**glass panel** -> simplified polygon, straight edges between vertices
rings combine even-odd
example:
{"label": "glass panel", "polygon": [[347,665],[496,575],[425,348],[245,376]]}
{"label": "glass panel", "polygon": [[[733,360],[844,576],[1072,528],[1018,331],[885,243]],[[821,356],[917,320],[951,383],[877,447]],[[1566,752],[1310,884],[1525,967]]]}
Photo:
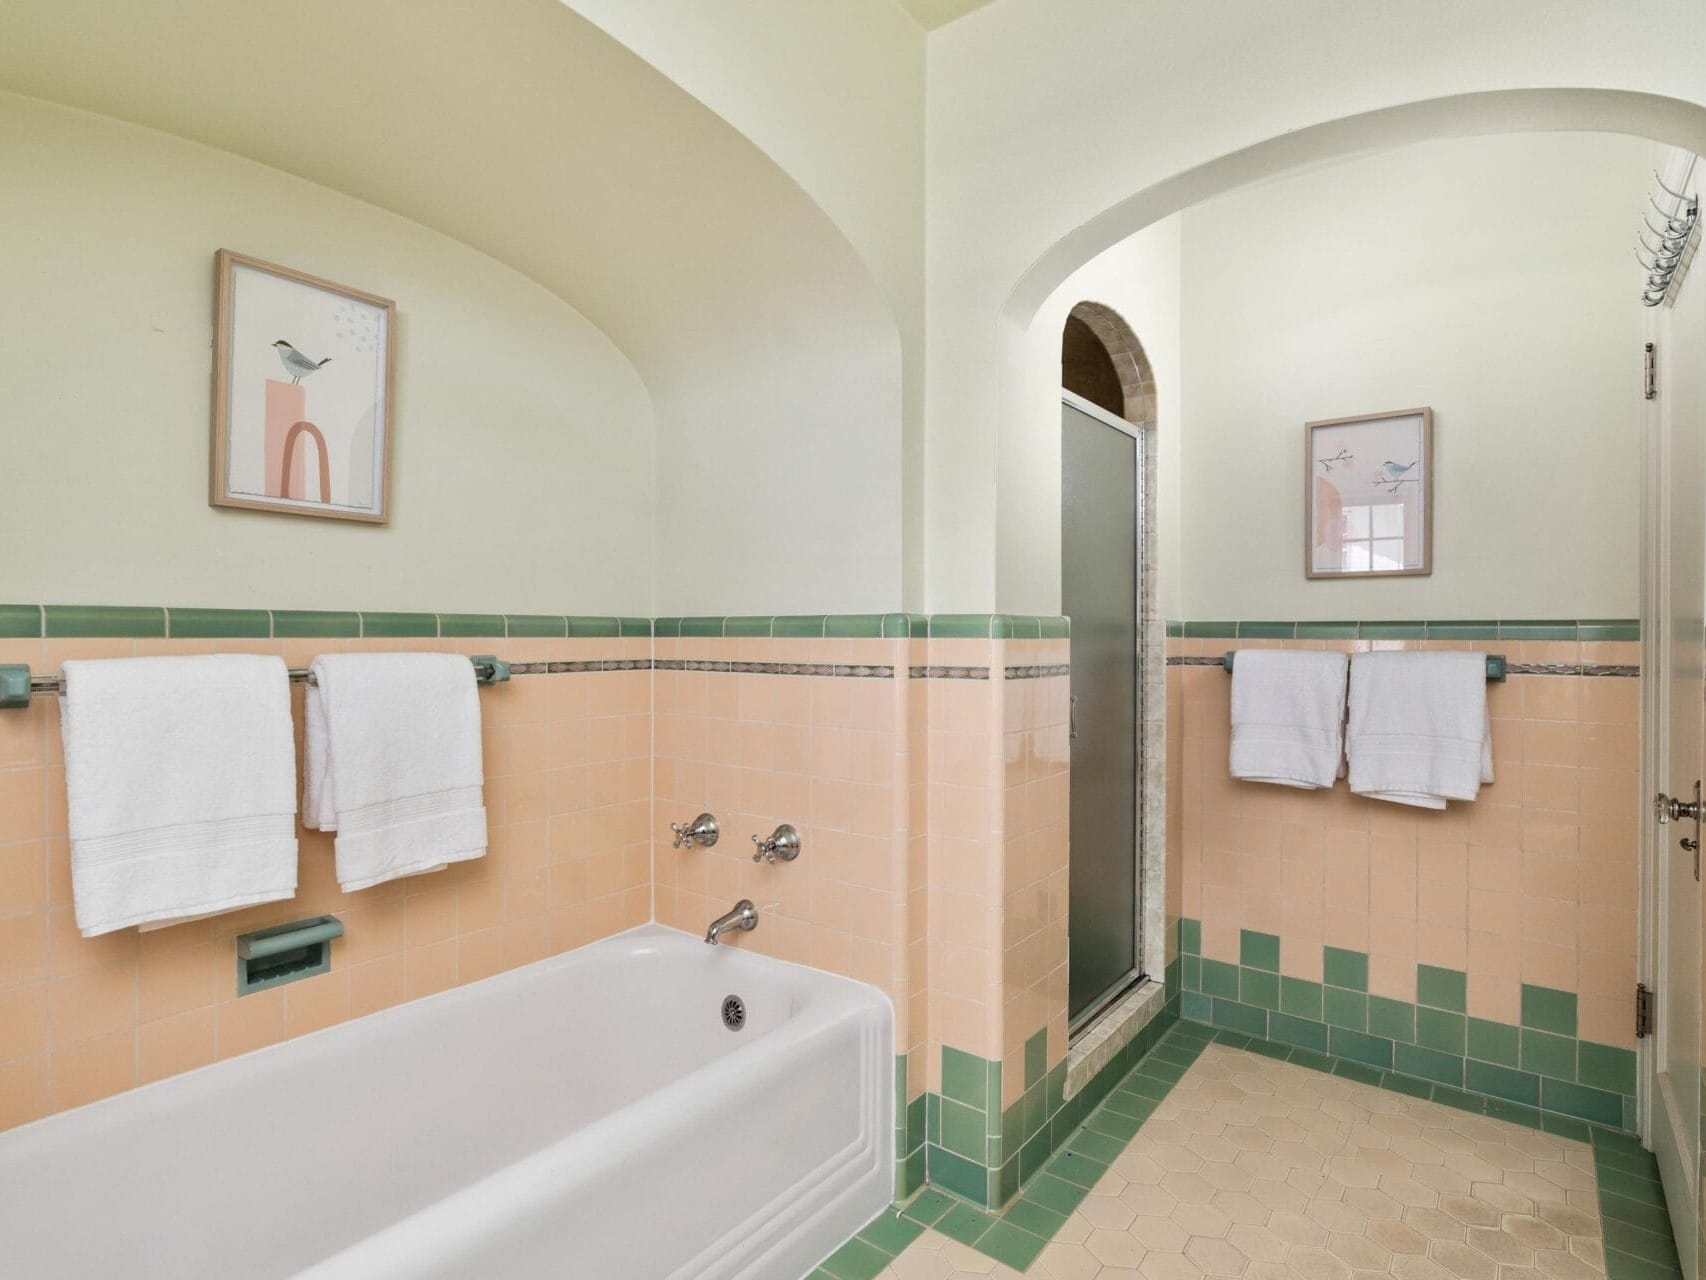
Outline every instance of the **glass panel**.
{"label": "glass panel", "polygon": [[1069,918],[1070,957],[1069,1017],[1088,1011],[1138,972],[1138,784],[1141,777],[1139,695],[1139,445],[1132,435],[1064,404],[1062,430],[1062,607],[1072,623],[1070,686],[1074,702],[1075,735],[1071,742]]}
{"label": "glass panel", "polygon": [[1402,503],[1389,503],[1372,508],[1372,535],[1377,538],[1404,538],[1404,507]]}
{"label": "glass panel", "polygon": [[1372,565],[1376,570],[1389,570],[1404,568],[1404,544],[1402,538],[1396,539],[1376,539],[1373,543]]}

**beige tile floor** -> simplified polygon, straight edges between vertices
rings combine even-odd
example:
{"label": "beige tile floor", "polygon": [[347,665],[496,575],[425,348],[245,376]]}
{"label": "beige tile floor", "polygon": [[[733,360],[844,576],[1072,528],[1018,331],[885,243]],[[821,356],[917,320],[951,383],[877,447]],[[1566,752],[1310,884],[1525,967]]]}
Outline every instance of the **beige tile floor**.
{"label": "beige tile floor", "polygon": [[[1216,1044],[1209,1044],[1025,1275],[1050,1280],[1378,1280],[1592,1280],[1605,1274],[1592,1151],[1586,1144],[1437,1105]],[[1021,1274],[934,1231],[926,1231],[883,1271],[884,1280],[955,1280],[959,1277],[1013,1277]]]}

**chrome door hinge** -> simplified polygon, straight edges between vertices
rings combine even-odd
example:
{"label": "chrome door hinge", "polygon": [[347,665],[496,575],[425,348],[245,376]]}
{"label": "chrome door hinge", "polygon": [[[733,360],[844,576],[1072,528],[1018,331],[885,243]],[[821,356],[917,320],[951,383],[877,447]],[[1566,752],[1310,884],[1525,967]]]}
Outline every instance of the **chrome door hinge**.
{"label": "chrome door hinge", "polygon": [[1643,398],[1650,401],[1657,398],[1656,348],[1654,343],[1648,342],[1644,345],[1643,366]]}
{"label": "chrome door hinge", "polygon": [[1654,992],[1643,983],[1638,983],[1636,987],[1635,1010],[1635,1037],[1639,1039],[1649,1036],[1653,1030]]}

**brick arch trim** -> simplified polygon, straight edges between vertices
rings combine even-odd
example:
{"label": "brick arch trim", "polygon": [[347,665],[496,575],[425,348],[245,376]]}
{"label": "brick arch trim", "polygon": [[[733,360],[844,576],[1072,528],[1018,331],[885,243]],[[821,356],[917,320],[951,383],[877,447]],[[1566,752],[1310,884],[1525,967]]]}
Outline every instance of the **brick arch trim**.
{"label": "brick arch trim", "polygon": [[1087,300],[1076,303],[1069,315],[1085,324],[1095,335],[1109,355],[1120,381],[1125,407],[1121,416],[1136,426],[1151,430],[1156,424],[1156,405],[1154,376],[1150,362],[1137,336],[1118,312],[1102,303]]}

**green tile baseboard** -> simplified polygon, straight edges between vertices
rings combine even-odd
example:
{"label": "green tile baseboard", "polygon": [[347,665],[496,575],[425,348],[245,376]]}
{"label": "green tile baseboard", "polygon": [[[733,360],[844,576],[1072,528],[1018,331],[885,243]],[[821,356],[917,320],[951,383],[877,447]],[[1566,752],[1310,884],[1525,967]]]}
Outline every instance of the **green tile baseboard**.
{"label": "green tile baseboard", "polygon": [[[926,1229],[933,1229],[1017,1271],[1027,1270],[1211,1039],[1213,1033],[1181,1023],[1157,1033],[1147,1047],[1126,1062],[1114,1061],[1096,1077],[1101,1083],[1096,1103],[1089,1105],[1005,1207],[995,1211],[936,1185],[929,1185],[880,1214],[814,1270],[807,1280],[873,1280]],[[956,1063],[956,1091],[976,1091],[976,1072],[970,1062]],[[983,1087],[988,1088],[992,1063],[984,1062]]]}
{"label": "green tile baseboard", "polygon": [[1327,1055],[1417,1083],[1479,1098],[1486,1109],[1516,1107],[1588,1122],[1621,1132],[1634,1130],[1637,1057],[1633,1050],[1578,1038],[1576,993],[1527,984],[1522,987],[1520,1026],[1468,1016],[1465,972],[1426,964],[1417,966],[1417,1001],[1396,1000],[1368,993],[1368,958],[1363,952],[1323,947],[1323,982],[1275,975],[1282,942],[1277,935],[1241,930],[1239,964],[1201,956],[1201,922],[1179,920],[1180,1017],[1290,1050]]}
{"label": "green tile baseboard", "polygon": [[1018,1100],[1003,1109],[1003,1064],[945,1046],[942,1050],[941,1092],[924,1094],[924,1182],[986,1210],[996,1211],[1014,1197],[1058,1150],[1062,1149],[1124,1075],[1154,1049],[1177,1018],[1177,1000],[1170,1001],[1071,1098],[1064,1097],[1067,1062],[1046,1065],[1046,1031],[1039,1031],[1025,1043],[1024,1088]]}
{"label": "green tile baseboard", "polygon": [[1570,620],[1257,621],[1167,621],[1166,634],[1172,638],[1243,639],[1282,639],[1541,640],[1556,640],[1585,642],[1638,641],[1641,635],[1639,619],[1582,619]]}

